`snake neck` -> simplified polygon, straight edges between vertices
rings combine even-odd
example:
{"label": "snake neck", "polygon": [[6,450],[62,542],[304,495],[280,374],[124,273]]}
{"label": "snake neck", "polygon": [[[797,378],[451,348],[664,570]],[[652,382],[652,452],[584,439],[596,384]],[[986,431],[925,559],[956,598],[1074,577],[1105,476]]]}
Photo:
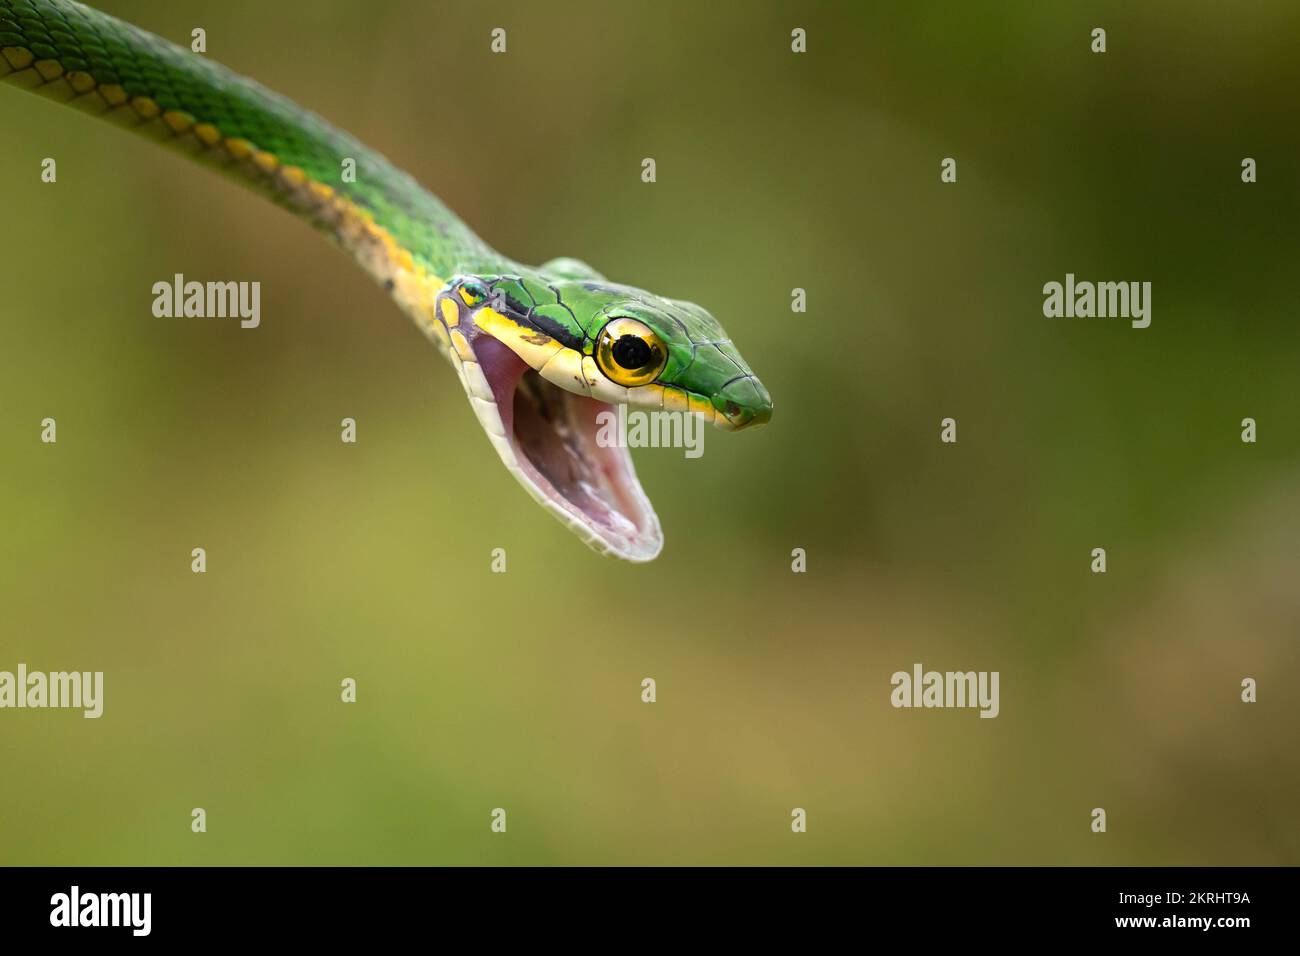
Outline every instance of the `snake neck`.
{"label": "snake neck", "polygon": [[199,55],[92,8],[66,0],[0,0],[0,81],[50,97],[185,153],[267,196],[328,235],[386,289],[427,334],[432,334],[436,296],[453,276],[470,271],[503,272],[514,266],[481,240],[439,200],[378,153],[306,109]]}

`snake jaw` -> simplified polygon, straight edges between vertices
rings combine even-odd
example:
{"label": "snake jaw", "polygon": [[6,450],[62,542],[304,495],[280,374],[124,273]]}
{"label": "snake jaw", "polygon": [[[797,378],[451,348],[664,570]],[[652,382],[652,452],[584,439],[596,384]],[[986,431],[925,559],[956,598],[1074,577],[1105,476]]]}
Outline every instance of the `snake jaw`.
{"label": "snake jaw", "polygon": [[[662,549],[662,535],[656,513],[642,490],[624,441],[601,444],[611,422],[602,414],[624,404],[672,414],[692,414],[730,431],[770,419],[771,399],[715,320],[697,305],[658,298],[639,290],[594,281],[557,279],[540,274],[499,275],[470,270],[447,282],[425,313],[428,296],[418,297],[416,316],[457,368],[476,414],[505,465],[531,496],[597,551],[632,561],[651,561]],[[608,335],[639,342],[654,362],[617,358]]]}
{"label": "snake jaw", "polygon": [[506,345],[487,333],[473,336],[473,353],[477,362],[464,362],[461,367],[470,401],[504,464],[530,495],[594,549],[633,562],[651,561],[662,550],[663,538],[658,518],[640,484],[627,448],[601,446],[596,440],[599,413],[614,409],[610,403],[565,389],[543,377]]}

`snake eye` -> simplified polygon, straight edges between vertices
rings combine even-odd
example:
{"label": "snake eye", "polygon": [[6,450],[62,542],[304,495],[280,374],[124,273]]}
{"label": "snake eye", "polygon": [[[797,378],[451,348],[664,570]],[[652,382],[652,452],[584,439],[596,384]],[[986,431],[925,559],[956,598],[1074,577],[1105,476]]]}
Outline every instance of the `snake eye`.
{"label": "snake eye", "polygon": [[487,297],[487,290],[479,283],[475,281],[467,281],[460,286],[458,291],[461,298],[468,306],[472,307],[477,305],[484,301]]}
{"label": "snake eye", "polygon": [[667,350],[662,340],[644,323],[630,318],[615,318],[606,324],[597,337],[595,356],[598,367],[610,379],[618,385],[633,387],[653,382],[667,363]]}

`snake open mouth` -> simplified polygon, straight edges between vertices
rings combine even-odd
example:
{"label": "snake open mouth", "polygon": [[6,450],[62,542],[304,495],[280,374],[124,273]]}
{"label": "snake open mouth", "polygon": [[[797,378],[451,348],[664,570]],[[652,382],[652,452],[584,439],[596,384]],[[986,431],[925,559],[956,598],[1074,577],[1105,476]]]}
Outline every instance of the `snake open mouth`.
{"label": "snake open mouth", "polygon": [[567,391],[543,378],[508,347],[489,335],[478,335],[473,349],[492,393],[505,437],[504,443],[493,440],[505,464],[533,497],[596,548],[631,561],[649,561],[662,549],[662,535],[658,519],[637,478],[628,449],[597,442],[601,412],[615,410],[611,404]]}

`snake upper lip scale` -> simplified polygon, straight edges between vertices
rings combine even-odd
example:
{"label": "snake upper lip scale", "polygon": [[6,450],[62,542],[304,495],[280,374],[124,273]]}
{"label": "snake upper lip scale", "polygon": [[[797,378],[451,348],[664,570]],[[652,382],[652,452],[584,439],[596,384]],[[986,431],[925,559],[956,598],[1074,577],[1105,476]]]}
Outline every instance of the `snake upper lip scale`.
{"label": "snake upper lip scale", "polygon": [[615,403],[702,415],[726,430],[768,421],[773,401],[715,319],[702,307],[608,281],[588,265],[568,257],[530,268],[495,253],[436,198],[380,155],[312,113],[207,59],[101,12],[68,0],[0,0],[0,79],[59,100],[185,151],[275,199],[328,235],[386,289],[455,367],[475,412],[503,463],[531,496],[598,551],[633,561],[651,560],[663,547],[659,521],[635,474],[628,449],[596,442],[597,415]]}

